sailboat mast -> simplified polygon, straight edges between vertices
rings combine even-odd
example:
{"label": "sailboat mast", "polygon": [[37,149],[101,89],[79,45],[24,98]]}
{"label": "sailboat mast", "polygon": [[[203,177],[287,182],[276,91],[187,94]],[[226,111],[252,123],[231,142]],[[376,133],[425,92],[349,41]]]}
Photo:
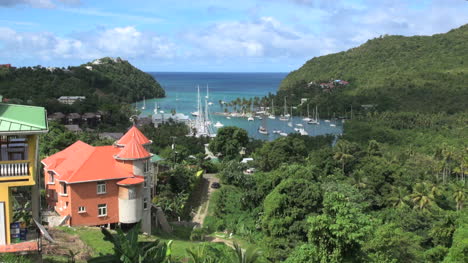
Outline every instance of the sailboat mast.
{"label": "sailboat mast", "polygon": [[196,122],[196,126],[198,130],[197,131],[199,134],[201,131],[201,113],[200,96],[200,89],[198,85],[197,87],[197,113]]}
{"label": "sailboat mast", "polygon": [[287,109],[286,98],[284,98],[284,111],[283,115],[286,116],[287,114]]}

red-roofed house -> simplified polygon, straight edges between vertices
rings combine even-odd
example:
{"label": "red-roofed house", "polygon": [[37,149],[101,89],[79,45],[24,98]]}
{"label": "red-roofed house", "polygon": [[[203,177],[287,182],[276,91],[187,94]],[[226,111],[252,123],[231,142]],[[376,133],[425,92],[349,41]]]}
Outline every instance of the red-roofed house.
{"label": "red-roofed house", "polygon": [[67,224],[71,226],[89,226],[119,224],[132,224],[142,221],[142,232],[151,233],[151,190],[153,183],[152,176],[152,167],[149,162],[152,154],[148,152],[147,148],[152,142],[145,137],[134,125],[115,145],[93,147],[81,141],[76,142],[64,150],[42,160],[44,166],[46,197],[49,208],[53,209],[63,218],[68,217]]}

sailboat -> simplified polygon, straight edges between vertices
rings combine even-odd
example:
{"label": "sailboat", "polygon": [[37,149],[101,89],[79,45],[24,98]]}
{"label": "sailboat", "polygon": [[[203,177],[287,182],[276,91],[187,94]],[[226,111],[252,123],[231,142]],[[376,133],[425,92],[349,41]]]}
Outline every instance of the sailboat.
{"label": "sailboat", "polygon": [[[215,136],[211,126],[211,120],[210,120],[208,107],[207,96],[205,98],[205,106],[204,111],[202,104],[200,96],[200,91],[199,87],[197,87],[198,95],[196,116],[197,116],[193,127],[196,131],[195,137],[201,137],[206,136],[211,137]],[[192,115],[194,114],[193,112]]]}
{"label": "sailboat", "polygon": [[308,122],[312,120],[310,117],[309,110],[309,104],[307,104],[307,117],[303,118],[303,121]]}
{"label": "sailboat", "polygon": [[250,113],[249,111],[246,115],[248,116],[247,120],[250,121],[254,121],[253,112],[253,103],[251,103],[250,108]]}
{"label": "sailboat", "polygon": [[319,117],[317,105],[314,113],[314,116],[315,114],[314,118],[313,118],[307,123],[310,124],[318,124],[316,125],[320,124],[319,121]]}
{"label": "sailboat", "polygon": [[284,111],[283,115],[280,116],[279,120],[284,121],[288,121],[289,119],[289,115],[288,117],[289,113],[288,115],[287,110],[286,98],[284,98]]}
{"label": "sailboat", "polygon": [[143,105],[141,109],[144,110],[145,110],[146,106],[145,97],[143,99]]}
{"label": "sailboat", "polygon": [[[209,100],[209,88],[207,84],[207,92],[206,99]],[[207,105],[212,106],[213,104],[213,102],[208,101]]]}
{"label": "sailboat", "polygon": [[155,102],[154,111],[153,109],[154,114],[157,114],[158,113],[158,109],[157,102]]}
{"label": "sailboat", "polygon": [[215,122],[217,123],[214,125],[216,128],[220,128],[224,126],[221,122],[217,121],[219,122]]}
{"label": "sailboat", "polygon": [[268,118],[271,119],[275,119],[276,118],[274,114],[274,102],[272,99],[272,104],[270,116],[269,114]]}
{"label": "sailboat", "polygon": [[290,120],[287,125],[290,127],[293,127],[293,123],[292,110],[292,105],[291,108],[291,112],[290,117],[291,115]]}
{"label": "sailboat", "polygon": [[332,121],[332,123],[330,123],[330,127],[336,127],[335,120],[336,122],[335,114],[334,112],[333,116],[334,114]]}
{"label": "sailboat", "polygon": [[262,120],[262,124],[258,129],[258,131],[260,134],[267,135],[269,134],[267,129],[266,126],[266,120]]}

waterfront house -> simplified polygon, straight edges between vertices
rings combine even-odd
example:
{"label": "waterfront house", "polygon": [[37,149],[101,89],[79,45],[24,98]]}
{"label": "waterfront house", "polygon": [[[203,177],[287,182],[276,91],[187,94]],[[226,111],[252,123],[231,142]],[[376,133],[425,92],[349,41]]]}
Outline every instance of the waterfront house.
{"label": "waterfront house", "polygon": [[130,130],[119,139],[114,145],[94,147],[81,141],[76,142],[64,150],[42,160],[44,166],[46,198],[48,207],[56,212],[65,224],[72,226],[113,226],[117,224],[133,224],[142,221],[142,232],[151,233],[151,204],[154,182],[152,165],[150,160],[153,156],[149,151],[148,147],[152,142],[145,137],[134,125]]}
{"label": "waterfront house", "polygon": [[[39,240],[37,234],[33,231],[20,233],[18,227],[19,223],[12,222],[15,213],[13,203],[18,200],[13,193],[23,191],[30,194],[27,201],[31,204],[32,216],[34,219],[40,222],[39,215],[39,201],[40,199],[37,172],[39,135],[48,132],[47,117],[46,110],[42,107],[38,107],[0,103],[0,253],[7,252],[27,252],[39,250]],[[33,228],[32,222],[28,220],[22,223],[29,228]]]}

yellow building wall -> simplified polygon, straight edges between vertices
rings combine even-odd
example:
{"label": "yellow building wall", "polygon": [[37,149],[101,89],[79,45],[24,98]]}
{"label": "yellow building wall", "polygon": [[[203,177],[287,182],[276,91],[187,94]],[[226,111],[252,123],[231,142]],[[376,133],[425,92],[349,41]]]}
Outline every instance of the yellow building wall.
{"label": "yellow building wall", "polygon": [[6,239],[6,243],[10,245],[10,236],[11,238],[10,231],[10,224],[13,218],[12,212],[13,210],[11,199],[11,194],[8,185],[0,183],[0,202],[5,202],[5,219]]}
{"label": "yellow building wall", "polygon": [[[5,212],[6,231],[6,235],[7,244],[11,244],[10,224],[13,219],[13,205],[10,187],[27,186],[35,185],[35,181],[37,168],[37,155],[36,157],[38,135],[28,135],[28,153],[29,171],[31,176],[1,177],[0,178],[0,202],[5,202],[6,211]],[[25,161],[5,161],[0,163],[6,163],[23,162]],[[23,179],[29,179],[26,181],[11,181],[14,180],[21,180]],[[11,182],[4,182],[9,181]]]}

